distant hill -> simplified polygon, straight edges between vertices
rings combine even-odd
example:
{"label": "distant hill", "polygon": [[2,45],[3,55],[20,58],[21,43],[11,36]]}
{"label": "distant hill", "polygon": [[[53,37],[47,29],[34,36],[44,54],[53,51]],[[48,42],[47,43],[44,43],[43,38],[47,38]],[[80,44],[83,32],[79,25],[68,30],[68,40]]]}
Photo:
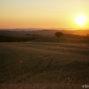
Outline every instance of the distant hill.
{"label": "distant hill", "polygon": [[[80,42],[78,43],[85,42],[86,42],[86,35],[88,35],[89,34],[89,30],[84,30],[86,31],[82,30],[73,31],[75,30],[71,31],[67,30],[49,30],[45,29],[47,30],[35,30],[31,31],[33,30],[27,31],[28,30],[25,31],[21,30],[23,31],[19,30],[0,30],[0,42],[26,42],[30,41],[41,42],[60,42],[58,41],[63,42],[74,42],[72,43],[76,42],[74,43]],[[62,32],[64,35],[60,38],[62,39],[57,39],[55,36],[56,31],[57,32]]]}
{"label": "distant hill", "polygon": [[32,29],[28,30],[25,31],[25,29],[23,30],[24,29],[20,30],[22,29],[18,30],[20,29],[16,30],[14,29],[10,30],[6,29],[7,30],[0,30],[0,36],[14,36],[18,37],[19,36],[24,36],[28,34],[36,34],[44,36],[54,36],[55,32],[59,32],[57,31],[62,32],[65,34],[72,34],[76,35],[85,36],[89,34],[89,30],[51,30],[47,29],[43,30],[45,29],[41,30],[37,29],[38,30],[34,29],[36,30],[30,30]]}

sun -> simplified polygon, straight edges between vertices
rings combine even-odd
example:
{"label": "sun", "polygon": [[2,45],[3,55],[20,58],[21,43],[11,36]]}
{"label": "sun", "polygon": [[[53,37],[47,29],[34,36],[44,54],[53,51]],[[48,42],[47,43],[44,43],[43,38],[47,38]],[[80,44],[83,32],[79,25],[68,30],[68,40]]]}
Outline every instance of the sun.
{"label": "sun", "polygon": [[84,15],[81,14],[79,15],[75,18],[76,25],[77,24],[80,26],[82,26],[86,24],[87,22],[87,17]]}

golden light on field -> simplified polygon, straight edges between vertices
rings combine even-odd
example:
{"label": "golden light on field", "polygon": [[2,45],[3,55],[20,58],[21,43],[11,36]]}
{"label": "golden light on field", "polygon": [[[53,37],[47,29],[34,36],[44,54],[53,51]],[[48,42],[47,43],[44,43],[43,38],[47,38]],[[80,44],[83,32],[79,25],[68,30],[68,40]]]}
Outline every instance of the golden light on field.
{"label": "golden light on field", "polygon": [[87,17],[86,16],[81,14],[82,15],[78,15],[75,19],[76,24],[79,24],[77,25],[82,26],[86,24],[87,22]]}

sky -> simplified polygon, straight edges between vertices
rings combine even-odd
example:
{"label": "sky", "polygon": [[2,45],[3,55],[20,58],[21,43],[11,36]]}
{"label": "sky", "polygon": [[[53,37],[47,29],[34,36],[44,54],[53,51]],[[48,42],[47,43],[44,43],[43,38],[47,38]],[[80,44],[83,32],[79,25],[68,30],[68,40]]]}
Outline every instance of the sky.
{"label": "sky", "polygon": [[8,29],[17,28],[48,28],[46,29],[50,28],[55,29],[55,28],[74,29],[89,29],[89,25],[88,23],[82,27],[78,26],[75,22],[74,20],[77,15],[82,13],[83,14],[87,17],[88,20],[89,18],[89,0],[0,0],[0,29],[10,28]]}

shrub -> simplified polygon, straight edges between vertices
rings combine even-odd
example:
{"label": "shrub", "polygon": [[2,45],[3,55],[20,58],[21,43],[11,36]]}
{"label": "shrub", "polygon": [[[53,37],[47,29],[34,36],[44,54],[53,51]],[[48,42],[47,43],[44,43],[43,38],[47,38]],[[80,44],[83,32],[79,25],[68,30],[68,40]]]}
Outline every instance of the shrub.
{"label": "shrub", "polygon": [[63,34],[62,32],[56,32],[55,35],[58,39],[59,38],[64,35]]}

